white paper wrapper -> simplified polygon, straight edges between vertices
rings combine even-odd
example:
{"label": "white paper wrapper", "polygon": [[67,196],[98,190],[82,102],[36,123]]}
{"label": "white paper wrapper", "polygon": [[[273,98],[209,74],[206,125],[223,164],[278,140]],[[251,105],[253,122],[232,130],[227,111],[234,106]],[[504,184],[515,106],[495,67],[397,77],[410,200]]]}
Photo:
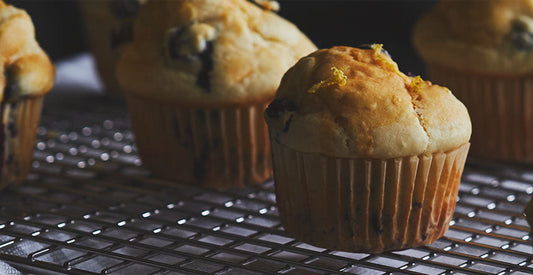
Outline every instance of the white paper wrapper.
{"label": "white paper wrapper", "polygon": [[488,158],[519,162],[533,162],[533,78],[529,76],[518,77],[490,75],[484,75],[461,72],[440,66],[429,65],[428,69],[433,82],[440,85],[447,86],[457,98],[465,104],[469,111],[473,127],[471,155]]}
{"label": "white paper wrapper", "polygon": [[268,130],[263,118],[263,113],[268,103],[267,102],[251,106],[243,106],[238,108],[218,109],[183,108],[142,99],[132,95],[127,95],[127,99],[134,132],[140,155],[145,166],[152,171],[155,176],[184,183],[195,184],[217,188],[240,187],[263,182],[272,176],[272,166]]}
{"label": "white paper wrapper", "polygon": [[274,166],[274,176],[279,210],[283,225],[287,233],[295,238],[320,247],[345,251],[375,253],[392,250],[398,250],[431,243],[442,236],[447,230],[454,211],[461,177],[469,147],[468,143],[450,152],[383,160],[376,159],[342,158],[329,157],[315,153],[302,153],[291,149],[272,140],[272,146]]}

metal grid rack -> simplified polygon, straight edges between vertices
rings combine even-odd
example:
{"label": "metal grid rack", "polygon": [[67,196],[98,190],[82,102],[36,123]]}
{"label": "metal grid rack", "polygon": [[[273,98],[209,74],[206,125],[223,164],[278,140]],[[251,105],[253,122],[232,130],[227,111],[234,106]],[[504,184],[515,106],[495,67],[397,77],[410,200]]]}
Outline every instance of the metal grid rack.
{"label": "metal grid rack", "polygon": [[[80,106],[62,103],[62,108],[52,107],[45,109],[38,135],[32,172],[25,184],[0,192],[0,259],[24,272],[40,274],[70,273],[75,274],[214,274],[447,274],[533,274],[533,252],[529,238],[529,227],[521,213],[533,191],[533,169],[469,160],[464,174],[454,218],[446,236],[428,246],[380,254],[348,253],[317,248],[286,236],[279,221],[272,182],[267,182],[258,187],[220,191],[196,188],[153,178],[143,169],[137,156],[124,105],[106,101],[100,95],[76,99]],[[81,105],[90,106],[91,110],[80,111]]]}

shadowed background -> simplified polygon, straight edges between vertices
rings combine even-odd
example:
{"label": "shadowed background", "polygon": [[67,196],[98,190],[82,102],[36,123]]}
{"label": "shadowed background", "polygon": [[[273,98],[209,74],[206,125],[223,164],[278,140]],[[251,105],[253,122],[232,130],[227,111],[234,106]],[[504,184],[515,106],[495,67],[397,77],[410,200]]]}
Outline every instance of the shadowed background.
{"label": "shadowed background", "polygon": [[[316,43],[319,48],[330,47],[336,45],[356,46],[361,44],[376,43],[382,43],[399,65],[402,71],[417,74],[423,74],[423,64],[415,53],[412,47],[410,35],[414,24],[421,14],[433,6],[436,0],[320,0],[280,0],[281,8],[279,14],[293,22]],[[37,39],[53,60],[63,59],[87,50],[85,38],[83,32],[83,24],[91,22],[82,22],[75,0],[6,0],[6,2],[25,9],[33,18],[37,31]],[[83,1],[100,1],[98,0],[79,0]]]}

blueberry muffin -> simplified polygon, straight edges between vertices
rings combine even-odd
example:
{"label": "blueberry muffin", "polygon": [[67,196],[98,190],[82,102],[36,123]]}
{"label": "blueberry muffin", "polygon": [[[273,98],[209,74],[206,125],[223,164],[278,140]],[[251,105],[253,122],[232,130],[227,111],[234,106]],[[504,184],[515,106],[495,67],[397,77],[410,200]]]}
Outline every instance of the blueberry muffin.
{"label": "blueberry muffin", "polygon": [[24,11],[7,4],[0,0],[0,91],[4,91],[0,95],[0,188],[22,182],[28,173],[33,155],[34,143],[44,95],[52,88],[54,77],[54,67],[35,39],[35,32],[33,24],[28,14]]}
{"label": "blueberry muffin", "polygon": [[437,83],[450,87],[461,101],[468,107],[472,118],[473,128],[472,145],[471,154],[477,156],[519,162],[533,162],[533,156],[533,0],[508,0],[474,1],[459,0],[457,1],[442,1],[420,19],[414,30],[414,45],[424,61],[431,80]]}
{"label": "blueberry muffin", "polygon": [[101,79],[109,95],[119,95],[120,89],[116,77],[116,63],[118,59],[119,52],[119,48],[122,44],[133,41],[133,21],[140,9],[148,0],[78,0],[78,4],[83,15],[85,28],[90,49],[94,56],[97,68]]}
{"label": "blueberry muffin", "polygon": [[272,12],[278,5],[268,2],[252,2],[241,0],[190,0],[186,1],[149,1],[141,10],[134,24],[134,41],[122,47],[117,73],[119,81],[126,95],[136,140],[143,163],[155,176],[176,181],[220,188],[239,186],[263,182],[271,176],[271,161],[267,130],[262,115],[266,106],[272,99],[283,73],[301,57],[315,50],[314,44],[292,24]]}
{"label": "blueberry muffin", "polygon": [[379,252],[402,249],[428,244],[442,236],[446,231],[454,211],[460,180],[469,146],[471,127],[469,116],[465,107],[447,88],[435,85],[418,77],[410,77],[400,72],[397,65],[379,43],[365,48],[336,47],[317,51],[301,60],[284,75],[274,100],[265,111],[265,118],[269,126],[274,164],[274,178],[280,215],[286,232],[291,236],[314,245],[331,249],[359,252]]}

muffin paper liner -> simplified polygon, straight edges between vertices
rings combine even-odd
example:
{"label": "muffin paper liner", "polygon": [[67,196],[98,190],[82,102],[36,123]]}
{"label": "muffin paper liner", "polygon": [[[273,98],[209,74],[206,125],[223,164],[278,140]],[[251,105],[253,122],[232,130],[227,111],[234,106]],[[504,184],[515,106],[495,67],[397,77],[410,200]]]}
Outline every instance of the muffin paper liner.
{"label": "muffin paper liner", "polygon": [[155,176],[190,184],[197,184],[216,188],[239,187],[263,182],[272,176],[272,165],[268,130],[263,118],[263,113],[268,103],[224,109],[208,109],[176,107],[170,104],[162,104],[139,98],[133,95],[127,95],[127,99],[133,128],[136,137],[136,141],[141,158],[144,164]]}
{"label": "muffin paper liner", "polygon": [[444,235],[447,230],[455,208],[460,181],[469,147],[469,142],[450,152],[382,160],[378,159],[344,158],[329,157],[316,153],[304,153],[293,150],[272,139],[272,146],[274,165],[274,177],[279,211],[284,228],[290,236],[313,245],[330,249],[357,252],[375,253],[392,250],[397,250],[429,244]]}
{"label": "muffin paper liner", "polygon": [[12,184],[18,184],[25,180],[30,168],[33,155],[37,127],[39,123],[40,115],[44,96],[38,96],[36,97],[27,98],[13,102],[3,102],[1,105],[1,112],[2,118],[0,126],[0,154],[1,158],[0,171],[0,189]]}
{"label": "muffin paper liner", "polygon": [[466,105],[469,111],[473,128],[471,154],[475,156],[519,162],[533,162],[533,77],[529,76],[516,77],[504,76],[484,75],[460,72],[437,65],[429,65],[428,68],[432,81],[437,84],[449,87],[453,94]]}

